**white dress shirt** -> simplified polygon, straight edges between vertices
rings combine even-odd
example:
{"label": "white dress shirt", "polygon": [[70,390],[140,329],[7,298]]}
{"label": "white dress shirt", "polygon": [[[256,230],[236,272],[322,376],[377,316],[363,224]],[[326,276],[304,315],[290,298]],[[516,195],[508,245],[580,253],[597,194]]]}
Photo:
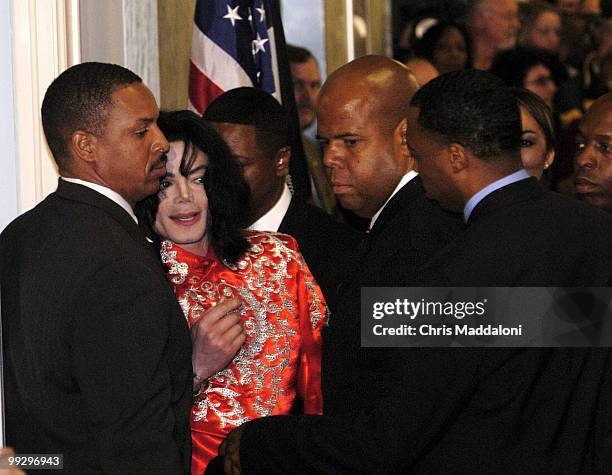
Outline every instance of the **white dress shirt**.
{"label": "white dress shirt", "polygon": [[277,202],[271,209],[255,222],[247,228],[248,230],[277,232],[284,217],[289,207],[292,197],[291,193],[287,185],[284,184],[283,192]]}
{"label": "white dress shirt", "polygon": [[123,208],[131,217],[138,225],[138,220],[134,213],[132,208],[128,202],[118,193],[104,186],[98,184],[75,178],[71,178],[61,177],[61,179],[67,182],[73,183],[85,186],[103,195],[111,200]]}

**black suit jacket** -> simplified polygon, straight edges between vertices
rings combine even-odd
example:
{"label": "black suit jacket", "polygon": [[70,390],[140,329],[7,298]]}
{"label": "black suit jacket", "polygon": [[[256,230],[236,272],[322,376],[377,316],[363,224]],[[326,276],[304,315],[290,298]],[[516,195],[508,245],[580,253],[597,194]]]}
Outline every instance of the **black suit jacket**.
{"label": "black suit jacket", "polygon": [[[472,375],[473,387],[463,384],[452,388],[453,396],[437,399],[453,404],[456,415],[447,419],[447,426],[427,455],[416,466],[423,472],[439,471],[442,467],[451,466],[457,471],[536,473],[608,473],[612,468],[612,367],[612,351],[608,348],[492,348],[480,350],[481,355],[469,362],[465,349],[454,351],[464,376]],[[612,217],[596,208],[545,190],[533,177],[504,187],[492,193],[479,203],[470,217],[467,230],[420,271],[422,281],[451,286],[563,286],[567,287],[608,286],[612,275]]]}
{"label": "black suit jacket", "polygon": [[426,282],[436,282],[440,285],[503,286],[606,286],[612,272],[610,257],[612,253],[610,215],[592,206],[545,190],[534,177],[511,184],[490,194],[476,206],[471,215],[465,233],[450,246],[434,258],[420,272],[421,279]]}
{"label": "black suit jacket", "polygon": [[58,189],[32,210],[13,221],[0,236],[0,251],[7,443],[19,453],[63,453],[65,473],[184,473],[189,471],[190,455],[189,413],[191,400],[191,344],[186,322],[171,290],[166,282],[157,257],[131,217],[113,201],[86,187],[60,180]]}
{"label": "black suit jacket", "polygon": [[387,390],[382,387],[388,380],[387,373],[396,371],[395,365],[391,363],[395,350],[384,348],[361,348],[361,287],[383,287],[412,286],[418,277],[417,270],[460,233],[464,227],[460,216],[447,213],[426,197],[420,178],[417,176],[400,189],[386,205],[363,243],[361,257],[355,260],[355,266],[346,276],[339,293],[338,310],[324,331],[322,382],[326,414],[351,412],[356,408],[365,408]]}
{"label": "black suit jacket", "polygon": [[322,290],[330,309],[335,310],[336,295],[339,282],[346,274],[347,266],[351,265],[355,251],[360,241],[360,235],[349,227],[336,221],[319,208],[297,199],[293,198],[287,211],[279,227],[278,232],[289,234],[295,238],[309,268]]}

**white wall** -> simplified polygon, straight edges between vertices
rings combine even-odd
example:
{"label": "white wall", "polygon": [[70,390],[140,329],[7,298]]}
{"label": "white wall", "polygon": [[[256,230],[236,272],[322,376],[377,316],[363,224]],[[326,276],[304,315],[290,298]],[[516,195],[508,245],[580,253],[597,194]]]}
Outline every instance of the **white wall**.
{"label": "white wall", "polygon": [[158,29],[157,24],[157,0],[80,0],[81,50],[81,61],[95,61],[115,63],[126,67],[132,70],[140,76],[145,84],[151,89],[158,102],[160,95]]}
{"label": "white wall", "polygon": [[326,77],[325,33],[324,0],[281,0],[281,13],[286,40],[288,43],[308,49],[319,62],[322,79]]}
{"label": "white wall", "polygon": [[0,123],[0,141],[3,145],[0,157],[0,231],[18,215],[18,181],[17,168],[13,95],[12,59],[11,18],[10,2],[0,1],[0,64],[4,65],[0,70],[0,109],[3,117]]}

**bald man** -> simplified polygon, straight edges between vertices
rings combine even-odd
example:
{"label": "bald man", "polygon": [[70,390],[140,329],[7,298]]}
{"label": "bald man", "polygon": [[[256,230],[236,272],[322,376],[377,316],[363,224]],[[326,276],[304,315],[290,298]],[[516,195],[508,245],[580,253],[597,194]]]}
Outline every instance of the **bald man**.
{"label": "bald man", "polygon": [[[337,308],[324,335],[322,377],[325,406],[325,416],[271,417],[248,423],[230,436],[223,448],[227,470],[242,466],[245,473],[351,473],[396,470],[398,457],[406,464],[421,449],[410,443],[410,439],[417,436],[417,426],[408,429],[396,413],[414,409],[405,407],[405,391],[429,373],[429,358],[421,358],[412,365],[411,353],[392,348],[360,348],[360,293],[362,287],[385,286],[411,286],[416,280],[416,270],[453,238],[460,224],[460,218],[447,214],[426,197],[420,179],[413,169],[414,160],[408,151],[405,138],[410,100],[419,87],[413,75],[403,64],[381,56],[365,56],[345,65],[332,74],[322,88],[317,107],[318,137],[324,151],[324,163],[328,170],[336,196],[343,206],[360,216],[370,219],[370,231],[354,268],[346,271],[347,276],[339,291]],[[416,450],[408,457],[409,449]]]}

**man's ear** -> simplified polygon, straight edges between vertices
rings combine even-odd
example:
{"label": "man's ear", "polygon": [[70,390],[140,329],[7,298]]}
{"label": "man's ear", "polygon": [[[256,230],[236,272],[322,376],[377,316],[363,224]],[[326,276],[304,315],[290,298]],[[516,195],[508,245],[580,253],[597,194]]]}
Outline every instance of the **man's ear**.
{"label": "man's ear", "polygon": [[275,160],[274,166],[276,171],[276,176],[283,177],[288,174],[289,168],[289,164],[291,156],[291,147],[285,146],[278,150],[274,160]]}
{"label": "man's ear", "polygon": [[397,125],[394,130],[393,137],[393,141],[395,153],[400,155],[403,159],[408,160],[408,169],[414,169],[414,160],[407,144],[407,118],[403,118]]}
{"label": "man's ear", "polygon": [[74,158],[90,163],[95,161],[95,147],[97,138],[93,134],[81,130],[77,130],[72,135],[69,145],[70,151]]}
{"label": "man's ear", "polygon": [[396,127],[394,131],[394,142],[398,144],[401,149],[403,154],[409,155],[407,143],[407,118],[403,118]]}
{"label": "man's ear", "polygon": [[467,151],[464,146],[458,143],[452,142],[447,148],[450,160],[449,160],[451,168],[454,172],[458,172],[463,170],[468,167],[468,162]]}

